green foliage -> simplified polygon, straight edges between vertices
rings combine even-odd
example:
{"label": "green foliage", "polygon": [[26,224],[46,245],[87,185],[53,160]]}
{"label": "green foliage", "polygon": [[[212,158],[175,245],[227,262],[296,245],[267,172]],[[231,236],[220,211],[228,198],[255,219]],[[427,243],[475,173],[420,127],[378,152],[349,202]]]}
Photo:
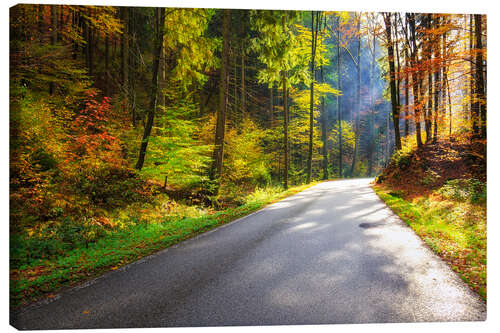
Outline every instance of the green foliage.
{"label": "green foliage", "polygon": [[[343,120],[341,122],[341,128],[342,146],[343,152],[350,152],[354,150],[355,140],[355,133],[353,128],[353,124],[349,123]],[[332,143],[332,154],[337,155],[338,157],[339,151],[339,135],[340,129],[337,122],[336,122],[329,134],[329,138]]]}
{"label": "green foliage", "polygon": [[220,46],[220,41],[213,38],[208,37],[206,33],[207,27],[212,17],[215,13],[215,9],[207,9],[177,8],[168,10],[165,19],[165,28],[164,44],[168,53],[175,55],[175,66],[169,74],[169,79],[181,86],[182,90],[186,91],[188,87],[198,83],[202,84],[208,79],[204,73],[215,68],[219,65],[219,59],[214,55],[214,51]]}
{"label": "green foliage", "polygon": [[487,195],[486,184],[476,179],[454,179],[446,182],[438,191],[445,198],[461,202],[480,203],[485,204]]}
{"label": "green foliage", "polygon": [[250,182],[256,185],[266,185],[270,183],[270,177],[268,169],[269,162],[269,158],[264,152],[262,146],[263,139],[266,135],[266,130],[261,129],[249,118],[245,118],[238,128],[233,128],[227,131],[226,135],[225,156],[225,161],[223,173],[224,178],[237,185],[246,182]]}
{"label": "green foliage", "polygon": [[410,165],[415,147],[414,145],[410,144],[406,144],[402,146],[402,149],[398,150],[395,151],[392,157],[391,163],[392,163],[398,168],[402,170],[407,170]]}
{"label": "green foliage", "polygon": [[439,174],[434,171],[430,169],[427,169],[424,174],[424,177],[420,180],[421,184],[426,185],[431,185],[438,181],[441,177]]}
{"label": "green foliage", "polygon": [[209,154],[212,146],[204,144],[196,138],[198,129],[198,124],[199,120],[194,118],[193,115],[197,110],[197,105],[184,100],[176,102],[174,106],[168,106],[162,109],[157,118],[157,124],[154,128],[153,134],[150,140],[146,162],[141,172],[145,176],[161,181],[167,178],[168,184],[180,186],[187,186],[192,183],[198,183],[206,179],[205,172],[211,160]]}

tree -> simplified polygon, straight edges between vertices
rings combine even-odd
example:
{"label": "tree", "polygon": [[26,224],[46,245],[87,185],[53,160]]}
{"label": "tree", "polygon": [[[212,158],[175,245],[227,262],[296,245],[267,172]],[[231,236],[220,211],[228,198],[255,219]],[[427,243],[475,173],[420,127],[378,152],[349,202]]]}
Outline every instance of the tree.
{"label": "tree", "polygon": [[389,65],[390,87],[391,98],[392,112],[395,136],[396,147],[397,151],[401,149],[401,144],[399,124],[400,112],[400,107],[398,99],[398,93],[396,88],[396,84],[394,58],[394,48],[392,40],[392,34],[391,29],[392,25],[391,18],[391,13],[383,13],[384,20],[385,24],[386,37],[387,41],[387,48]]}
{"label": "tree", "polygon": [[219,90],[219,107],[217,113],[217,120],[215,138],[215,147],[213,153],[213,162],[211,174],[211,179],[216,179],[219,183],[222,174],[224,147],[225,124],[226,120],[226,112],[228,104],[228,81],[229,77],[228,73],[229,61],[229,48],[230,30],[231,10],[227,9],[223,9],[222,36],[223,41],[222,54],[222,61],[220,73]]}
{"label": "tree", "polygon": [[164,29],[165,17],[165,8],[155,8],[155,31],[154,52],[151,93],[150,94],[150,102],[147,116],[147,121],[141,143],[138,160],[135,167],[136,169],[141,170],[143,166],[147,148],[157,106],[158,88],[158,79],[159,63],[161,55],[161,51],[163,46]]}
{"label": "tree", "polygon": [[315,67],[315,61],[317,44],[318,38],[319,24],[320,12],[316,12],[316,16],[314,12],[315,11],[311,11],[311,73],[310,96],[310,107],[309,130],[309,148],[308,153],[307,176],[307,183],[311,182],[312,167],[313,145],[313,134],[314,112],[314,95]]}

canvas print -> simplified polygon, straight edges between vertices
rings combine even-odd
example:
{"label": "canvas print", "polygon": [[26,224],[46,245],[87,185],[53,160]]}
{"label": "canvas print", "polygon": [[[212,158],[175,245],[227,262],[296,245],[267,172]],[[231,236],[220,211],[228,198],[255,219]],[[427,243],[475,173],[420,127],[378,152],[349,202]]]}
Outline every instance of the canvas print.
{"label": "canvas print", "polygon": [[486,321],[486,275],[487,15],[401,12],[363,12],[210,8],[171,8],[76,5],[19,4],[10,8],[10,257],[10,325],[23,330],[95,328],[126,328]]}

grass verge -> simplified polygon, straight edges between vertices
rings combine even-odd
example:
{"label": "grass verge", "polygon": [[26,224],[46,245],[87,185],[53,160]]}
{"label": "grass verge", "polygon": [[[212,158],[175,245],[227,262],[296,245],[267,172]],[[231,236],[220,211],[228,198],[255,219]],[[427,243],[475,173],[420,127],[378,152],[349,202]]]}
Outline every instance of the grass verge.
{"label": "grass verge", "polygon": [[410,200],[405,198],[405,194],[401,191],[394,191],[383,185],[375,185],[373,188],[380,198],[428,244],[430,248],[449,264],[452,269],[459,274],[462,279],[485,300],[487,295],[486,274],[486,209],[485,204],[477,204],[460,200],[450,200],[439,195],[439,190],[426,196],[415,197]]}
{"label": "grass verge", "polygon": [[15,309],[46,297],[53,298],[55,293],[65,288],[73,286],[85,280],[97,277],[107,271],[114,270],[160,250],[249,214],[269,204],[273,203],[304,190],[316,184],[312,183],[305,185],[297,186],[284,191],[275,188],[257,190],[248,196],[245,203],[240,206],[191,218],[166,216],[162,219],[153,223],[136,223],[121,229],[113,230],[97,241],[85,247],[81,247],[49,259],[37,260],[10,271],[10,300],[11,308]]}

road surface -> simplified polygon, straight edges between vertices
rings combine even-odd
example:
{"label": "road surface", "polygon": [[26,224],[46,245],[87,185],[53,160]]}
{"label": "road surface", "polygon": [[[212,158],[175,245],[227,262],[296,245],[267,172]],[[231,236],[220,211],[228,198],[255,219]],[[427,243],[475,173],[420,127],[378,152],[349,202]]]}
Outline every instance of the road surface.
{"label": "road surface", "polygon": [[81,287],[64,292],[54,299],[33,305],[11,316],[11,324],[20,329],[103,328],[244,325],[366,323],[448,321],[478,321],[486,319],[486,304],[398,218],[390,211],[369,186],[370,179],[355,179],[321,183],[241,219],[107,274]]}

